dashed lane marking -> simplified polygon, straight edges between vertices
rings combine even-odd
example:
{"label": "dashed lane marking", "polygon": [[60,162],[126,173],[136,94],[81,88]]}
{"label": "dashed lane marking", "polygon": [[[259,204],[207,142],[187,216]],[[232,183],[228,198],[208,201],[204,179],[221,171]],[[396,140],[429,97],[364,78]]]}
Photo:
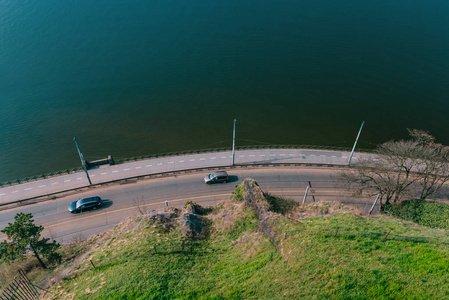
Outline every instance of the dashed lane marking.
{"label": "dashed lane marking", "polygon": [[295,154],[289,154],[289,156],[295,156]]}
{"label": "dashed lane marking", "polygon": [[205,160],[205,158],[201,158],[199,159],[200,161]]}
{"label": "dashed lane marking", "polygon": [[146,167],[152,167],[152,164],[148,164],[150,165],[146,165]]}
{"label": "dashed lane marking", "polygon": [[188,161],[195,161],[195,159],[191,159]]}
{"label": "dashed lane marking", "polygon": [[225,159],[228,157],[224,156],[222,157],[219,158]]}
{"label": "dashed lane marking", "polygon": [[159,163],[156,165],[160,166],[164,164],[163,163]]}
{"label": "dashed lane marking", "polygon": [[40,188],[47,186],[45,185],[39,185],[41,186],[37,186]]}
{"label": "dashed lane marking", "polygon": [[11,193],[18,193],[18,190],[14,190],[16,191],[12,191]]}
{"label": "dashed lane marking", "polygon": [[106,173],[102,173],[99,175],[106,175],[108,173],[104,172]]}
{"label": "dashed lane marking", "polygon": [[178,161],[181,163],[186,162],[183,160]]}
{"label": "dashed lane marking", "polygon": [[4,194],[6,193],[2,193],[1,195],[0,193],[0,196],[6,195]]}
{"label": "dashed lane marking", "polygon": [[250,157],[254,157],[256,155],[249,155]]}
{"label": "dashed lane marking", "polygon": [[312,155],[308,155],[311,156],[317,156],[314,154],[310,154]]}
{"label": "dashed lane marking", "polygon": [[71,180],[64,180],[64,182],[71,182]]}
{"label": "dashed lane marking", "polygon": [[25,188],[27,189],[23,189],[26,191],[33,189],[31,188]]}
{"label": "dashed lane marking", "polygon": [[173,164],[175,162],[168,162],[168,164]]}
{"label": "dashed lane marking", "polygon": [[281,154],[278,156],[286,156],[286,154]]}
{"label": "dashed lane marking", "polygon": [[134,168],[136,169],[140,169],[142,167],[139,166],[137,167]]}
{"label": "dashed lane marking", "polygon": [[129,171],[130,169],[129,168],[125,168],[124,171]]}
{"label": "dashed lane marking", "polygon": [[55,182],[51,183],[51,185],[55,185],[60,183],[58,182]]}
{"label": "dashed lane marking", "polygon": [[261,157],[267,156],[264,154],[260,154],[262,155],[258,155]]}
{"label": "dashed lane marking", "polygon": [[117,170],[113,170],[112,173],[116,173],[120,171]]}
{"label": "dashed lane marking", "polygon": [[326,155],[320,155],[320,157],[326,157]]}
{"label": "dashed lane marking", "polygon": [[276,156],[276,154],[270,154],[270,156]]}
{"label": "dashed lane marking", "polygon": [[79,177],[75,179],[80,180],[83,178]]}
{"label": "dashed lane marking", "polygon": [[241,155],[238,157],[245,157],[245,155]]}
{"label": "dashed lane marking", "polygon": [[212,157],[209,159],[213,160],[217,158],[216,157]]}

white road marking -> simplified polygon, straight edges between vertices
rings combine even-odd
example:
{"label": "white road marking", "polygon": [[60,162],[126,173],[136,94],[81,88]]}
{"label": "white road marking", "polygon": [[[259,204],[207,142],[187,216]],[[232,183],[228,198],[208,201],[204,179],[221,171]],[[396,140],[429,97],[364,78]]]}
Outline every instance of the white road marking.
{"label": "white road marking", "polygon": [[270,154],[270,156],[276,156],[276,154]]}
{"label": "white road marking", "polygon": [[199,159],[200,161],[205,160],[205,158],[201,158]]}
{"label": "white road marking", "polygon": [[342,156],[342,158],[347,158],[347,156]]}
{"label": "white road marking", "polygon": [[195,161],[195,159],[191,159],[188,161]]}
{"label": "white road marking", "polygon": [[51,183],[51,185],[55,185],[60,183],[58,182],[55,182]]}
{"label": "white road marking", "polygon": [[326,157],[326,155],[320,155],[320,157]]}
{"label": "white road marking", "polygon": [[209,159],[213,160],[217,158],[216,157],[212,157]]}
{"label": "white road marking", "polygon": [[45,185],[39,185],[41,186],[37,186],[40,188],[47,186]]}
{"label": "white road marking", "polygon": [[26,191],[33,189],[31,188],[25,188],[27,189],[23,189]]}
{"label": "white road marking", "polygon": [[12,191],[11,193],[18,193],[18,190],[14,190],[16,191]]}
{"label": "white road marking", "polygon": [[175,162],[168,162],[168,164],[173,164]]}
{"label": "white road marking", "polygon": [[295,156],[295,154],[289,154],[289,156]]}
{"label": "white road marking", "polygon": [[90,177],[95,177],[97,175],[90,175]]}
{"label": "white road marking", "polygon": [[152,167],[152,165],[150,164],[148,165],[145,166],[147,167]]}
{"label": "white road marking", "polygon": [[287,154],[280,154],[280,156],[285,156]]}
{"label": "white road marking", "polygon": [[334,157],[334,158],[338,156],[332,156],[330,157]]}
{"label": "white road marking", "polygon": [[250,157],[254,157],[256,155],[249,155]]}
{"label": "white road marking", "polygon": [[75,179],[80,180],[83,178],[79,177]]}
{"label": "white road marking", "polygon": [[112,171],[112,173],[116,173],[120,171],[117,170],[113,170],[115,171]]}
{"label": "white road marking", "polygon": [[245,155],[241,155],[238,157],[245,157]]}
{"label": "white road marking", "polygon": [[105,172],[103,173],[99,174],[101,175],[106,175],[108,173]]}
{"label": "white road marking", "polygon": [[258,155],[261,157],[267,156],[264,154],[260,154],[262,155]]}
{"label": "white road marking", "polygon": [[139,166],[137,167],[134,168],[136,169],[140,169],[142,167]]}
{"label": "white road marking", "polygon": [[224,156],[220,158],[225,159],[228,157]]}
{"label": "white road marking", "polygon": [[181,163],[186,162],[183,160],[178,161]]}
{"label": "white road marking", "polygon": [[0,193],[0,196],[6,195],[4,194],[6,193],[2,193],[1,195]]}
{"label": "white road marking", "polygon": [[308,155],[311,156],[317,156],[313,154],[310,154],[312,155]]}
{"label": "white road marking", "polygon": [[157,164],[158,166],[163,165],[163,163],[159,163]]}
{"label": "white road marking", "polygon": [[72,180],[64,180],[64,182],[70,182]]}
{"label": "white road marking", "polygon": [[131,169],[127,168],[125,169],[123,170],[125,171],[129,171]]}

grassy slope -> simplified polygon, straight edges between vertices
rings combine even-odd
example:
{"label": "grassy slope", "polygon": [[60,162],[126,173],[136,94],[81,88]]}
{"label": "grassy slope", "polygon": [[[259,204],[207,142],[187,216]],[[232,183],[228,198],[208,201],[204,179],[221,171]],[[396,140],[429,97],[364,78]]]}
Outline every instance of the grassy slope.
{"label": "grassy slope", "polygon": [[[366,218],[343,212],[325,216],[306,217],[299,220],[283,217],[273,218],[271,224],[278,235],[274,246],[262,233],[257,232],[257,215],[241,202],[230,201],[209,216],[215,230],[208,239],[194,242],[191,253],[189,244],[182,251],[179,231],[166,232],[158,225],[149,224],[139,229],[126,232],[125,228],[132,228],[136,223],[131,222],[97,238],[95,247],[65,281],[54,287],[47,298],[108,299],[235,299],[241,298],[268,299],[293,298],[336,299],[414,299],[440,299],[449,297],[449,251],[448,247],[449,239],[445,232],[417,226],[410,222],[400,221],[390,217]],[[302,215],[311,211],[320,211],[319,207],[309,207],[309,209],[302,208]],[[91,268],[90,259],[97,265],[97,269]]]}

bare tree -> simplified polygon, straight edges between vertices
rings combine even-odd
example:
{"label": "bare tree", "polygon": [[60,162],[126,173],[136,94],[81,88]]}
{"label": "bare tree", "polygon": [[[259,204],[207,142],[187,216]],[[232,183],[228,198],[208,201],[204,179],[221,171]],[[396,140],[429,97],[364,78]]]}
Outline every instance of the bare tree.
{"label": "bare tree", "polygon": [[416,198],[425,199],[439,190],[449,179],[449,148],[440,144],[435,143],[435,138],[427,132],[414,129],[408,132],[413,139],[408,140],[390,141],[379,145],[375,151],[375,155],[361,158],[353,164],[352,168],[340,172],[337,177],[347,188],[355,194],[360,194],[365,193],[369,195],[381,194],[381,207],[383,207],[382,199],[385,205],[399,201],[405,198]]}
{"label": "bare tree", "polygon": [[133,199],[133,201],[132,201],[134,206],[141,215],[145,215],[146,214],[146,210],[145,208],[146,202],[143,198],[143,195],[142,198]]}

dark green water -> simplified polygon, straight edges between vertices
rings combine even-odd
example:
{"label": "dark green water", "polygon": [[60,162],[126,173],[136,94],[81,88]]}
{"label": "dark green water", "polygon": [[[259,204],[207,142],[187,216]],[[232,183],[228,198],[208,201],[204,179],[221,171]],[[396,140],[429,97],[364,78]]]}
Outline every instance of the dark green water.
{"label": "dark green water", "polygon": [[449,6],[448,0],[432,1],[335,1],[331,0],[291,1],[235,1],[142,1],[92,0],[67,1],[54,0],[38,1],[0,0],[0,181],[79,166],[79,161],[72,138],[76,136],[87,160],[113,155],[118,158],[170,151],[231,146],[233,118],[237,118],[237,145],[260,144],[301,144],[351,147],[362,120],[367,121],[358,144],[366,149],[389,139],[406,137],[406,127],[430,130],[440,142],[449,144]]}

